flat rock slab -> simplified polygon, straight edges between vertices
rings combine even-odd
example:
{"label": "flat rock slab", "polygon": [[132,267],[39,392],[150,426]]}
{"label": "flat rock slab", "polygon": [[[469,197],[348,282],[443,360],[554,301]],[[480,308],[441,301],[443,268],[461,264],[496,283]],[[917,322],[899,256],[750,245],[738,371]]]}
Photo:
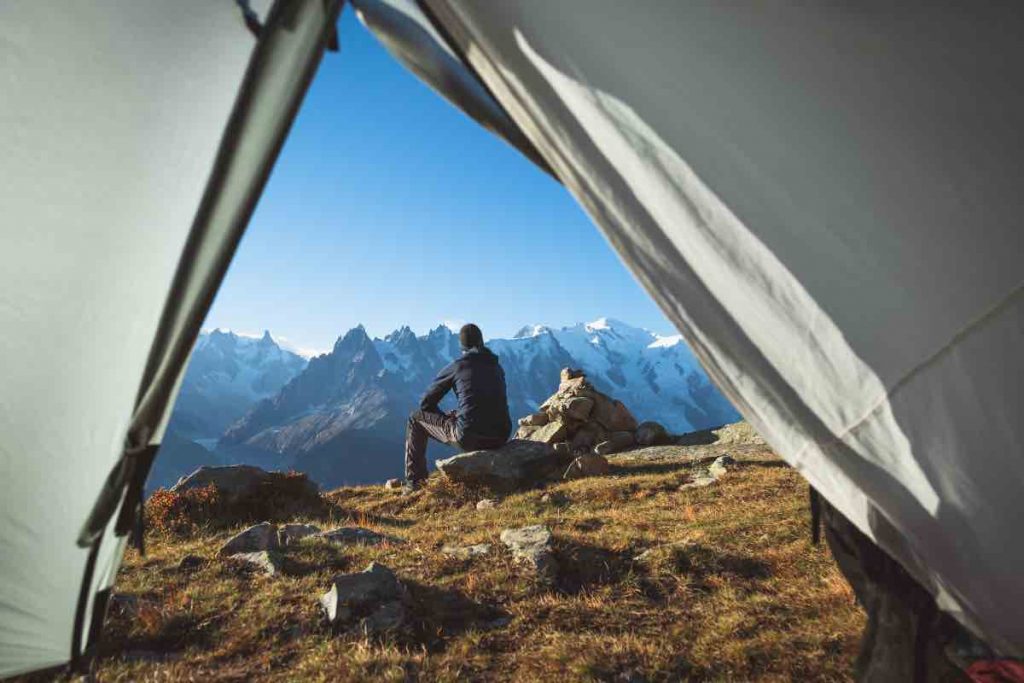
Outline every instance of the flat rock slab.
{"label": "flat rock slab", "polygon": [[560,474],[565,465],[565,460],[557,456],[550,445],[531,440],[514,440],[497,449],[472,451],[436,462],[438,470],[450,480],[474,486],[482,486],[499,491],[511,491],[528,486]]}
{"label": "flat rock slab", "polygon": [[249,567],[255,571],[271,576],[275,575],[281,572],[284,566],[284,558],[276,551],[265,551],[231,554],[228,559],[239,562]]}
{"label": "flat rock slab", "polygon": [[335,545],[378,545],[384,543],[403,543],[402,539],[383,534],[361,527],[342,527],[315,534],[316,538],[323,539]]}
{"label": "flat rock slab", "polygon": [[331,589],[320,598],[320,604],[329,623],[338,631],[358,632],[367,635],[382,634],[395,631],[403,627],[408,621],[407,595],[406,590],[392,570],[378,563],[371,563],[363,572],[337,575],[333,578]]}
{"label": "flat rock slab", "polygon": [[450,545],[442,547],[441,552],[447,556],[458,559],[470,559],[488,554],[491,549],[491,544],[476,544],[465,546],[456,546]]}
{"label": "flat rock slab", "polygon": [[268,522],[263,523],[252,526],[236,535],[225,543],[218,552],[222,556],[228,556],[243,553],[255,552],[274,549],[278,548],[278,531],[276,526]]}
{"label": "flat rock slab", "polygon": [[515,529],[506,529],[501,532],[500,539],[510,550],[514,559],[532,570],[541,578],[545,580],[553,580],[557,574],[557,565],[551,547],[552,535],[549,529],[543,525],[534,525]]}

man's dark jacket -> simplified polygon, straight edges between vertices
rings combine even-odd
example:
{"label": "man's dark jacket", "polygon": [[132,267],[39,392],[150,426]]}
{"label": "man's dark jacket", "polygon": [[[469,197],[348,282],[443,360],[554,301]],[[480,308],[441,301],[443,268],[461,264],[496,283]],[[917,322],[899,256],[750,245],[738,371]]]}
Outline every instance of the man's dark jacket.
{"label": "man's dark jacket", "polygon": [[507,401],[505,375],[496,355],[484,346],[467,350],[457,359],[440,371],[438,375],[423,397],[420,406],[423,411],[437,411],[438,403],[449,390],[454,390],[458,402],[457,419],[462,445],[472,447],[473,443],[497,442],[500,446],[508,437],[512,427]]}

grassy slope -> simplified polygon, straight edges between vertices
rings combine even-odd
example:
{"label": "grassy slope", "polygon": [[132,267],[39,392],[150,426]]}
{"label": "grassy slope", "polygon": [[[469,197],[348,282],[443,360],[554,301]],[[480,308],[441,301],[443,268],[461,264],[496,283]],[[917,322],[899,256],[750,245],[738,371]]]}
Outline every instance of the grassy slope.
{"label": "grassy slope", "polygon": [[[541,503],[542,490],[506,497],[495,510],[476,511],[479,493],[456,489],[435,478],[426,492],[407,499],[377,487],[344,488],[330,494],[329,519],[308,520],[323,525],[357,523],[407,540],[393,546],[336,548],[313,540],[292,551],[286,576],[255,576],[214,557],[228,533],[211,533],[184,540],[152,539],[145,559],[129,551],[117,585],[120,593],[138,596],[135,608],[112,610],[97,671],[99,680],[408,680],[768,680],[846,680],[864,619],[826,549],[810,546],[805,484],[763,446],[650,448],[613,459],[613,475],[550,486],[569,500],[563,504]],[[332,636],[318,618],[317,599],[335,572],[361,570],[372,560],[395,569],[412,590],[416,626],[390,643]],[[561,570],[558,586],[545,589],[515,564],[497,539],[503,527],[547,523],[554,533]],[[719,482],[707,488],[678,491],[700,462],[727,450],[742,462]],[[444,544],[492,542],[491,554],[471,560],[448,559],[439,550]],[[176,564],[188,552],[208,559],[199,569],[183,572]]]}

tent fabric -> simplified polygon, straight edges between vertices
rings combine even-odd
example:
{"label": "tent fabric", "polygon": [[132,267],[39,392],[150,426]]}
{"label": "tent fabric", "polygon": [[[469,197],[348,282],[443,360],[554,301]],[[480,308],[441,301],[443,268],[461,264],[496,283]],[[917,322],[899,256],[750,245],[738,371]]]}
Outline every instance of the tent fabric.
{"label": "tent fabric", "polygon": [[[97,546],[79,547],[79,534],[126,449],[159,442],[172,393],[192,343],[318,60],[341,3],[310,0],[248,3],[265,21],[258,47],[234,1],[61,3],[39,0],[18,0],[0,5],[0,75],[8,94],[0,100],[0,202],[4,207],[0,279],[0,495],[0,677],[63,664],[88,644],[74,622],[79,609],[82,629],[91,624],[94,596],[112,584],[125,544],[114,532],[117,515],[102,517]],[[95,551],[94,570],[82,591],[90,552]],[[118,483],[109,509],[117,511],[124,482]]]}
{"label": "tent fabric", "polygon": [[1024,378],[1022,268],[1024,195],[1018,186],[1024,145],[1018,124],[1024,117],[1024,44],[1019,39],[1024,10],[1015,5],[929,7],[927,14],[899,5],[613,2],[523,0],[513,4],[424,0],[420,3],[448,35],[697,353],[714,379],[775,449],[848,518],[892,555],[937,597],[938,605],[1008,655],[1024,655],[1024,545],[1019,542],[1018,519],[1024,516]]}

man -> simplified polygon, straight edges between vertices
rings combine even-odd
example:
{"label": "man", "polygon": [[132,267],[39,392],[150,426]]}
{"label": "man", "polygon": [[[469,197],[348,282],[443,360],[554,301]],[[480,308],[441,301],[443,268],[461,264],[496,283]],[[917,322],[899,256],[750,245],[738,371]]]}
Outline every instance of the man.
{"label": "man", "polygon": [[[411,414],[408,422],[405,451],[406,482],[403,491],[408,494],[419,488],[427,476],[426,451],[428,438],[466,450],[474,450],[498,448],[507,442],[512,426],[507,403],[505,377],[497,356],[484,346],[481,330],[475,324],[467,324],[460,329],[459,337],[462,355],[440,372],[421,400],[420,409]],[[453,388],[459,405],[457,410],[446,415],[438,410],[439,401]]]}

